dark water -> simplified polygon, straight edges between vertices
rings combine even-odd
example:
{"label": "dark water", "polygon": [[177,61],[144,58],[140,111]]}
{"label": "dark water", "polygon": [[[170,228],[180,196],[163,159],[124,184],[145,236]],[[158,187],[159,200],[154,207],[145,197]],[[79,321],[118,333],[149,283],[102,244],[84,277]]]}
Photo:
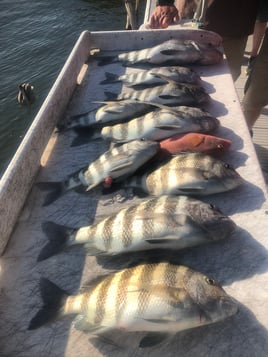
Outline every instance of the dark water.
{"label": "dark water", "polygon": [[[0,0],[0,123],[0,176],[2,175],[49,91],[80,34],[83,30],[97,31],[124,30],[126,22],[126,13],[123,0],[42,0]],[[33,105],[28,108],[17,104],[18,85],[23,82],[30,82],[34,87],[36,99]]]}

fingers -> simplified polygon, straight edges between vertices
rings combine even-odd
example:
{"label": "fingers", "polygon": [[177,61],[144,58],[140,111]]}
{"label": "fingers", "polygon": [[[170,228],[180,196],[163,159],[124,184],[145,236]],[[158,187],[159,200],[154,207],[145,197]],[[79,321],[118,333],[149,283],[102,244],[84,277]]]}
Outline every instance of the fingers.
{"label": "fingers", "polygon": [[158,20],[157,17],[153,14],[150,19],[149,23],[149,27],[152,29],[155,29],[160,28],[160,25]]}
{"label": "fingers", "polygon": [[155,29],[167,28],[167,27],[173,23],[178,21],[179,20],[179,16],[177,8],[174,6],[157,6],[151,16],[149,23],[150,28]]}

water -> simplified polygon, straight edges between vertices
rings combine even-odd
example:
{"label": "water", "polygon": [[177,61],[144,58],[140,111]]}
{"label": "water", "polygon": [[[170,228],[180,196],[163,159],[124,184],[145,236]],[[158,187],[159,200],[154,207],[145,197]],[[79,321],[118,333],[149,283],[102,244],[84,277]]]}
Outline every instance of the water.
{"label": "water", "polygon": [[[0,16],[0,126],[0,177],[2,175],[49,91],[80,34],[83,30],[95,31],[124,30],[126,22],[126,13],[123,0],[42,0],[0,0],[1,9]],[[34,87],[36,99],[33,105],[28,108],[17,103],[18,85],[23,82],[30,82]]]}

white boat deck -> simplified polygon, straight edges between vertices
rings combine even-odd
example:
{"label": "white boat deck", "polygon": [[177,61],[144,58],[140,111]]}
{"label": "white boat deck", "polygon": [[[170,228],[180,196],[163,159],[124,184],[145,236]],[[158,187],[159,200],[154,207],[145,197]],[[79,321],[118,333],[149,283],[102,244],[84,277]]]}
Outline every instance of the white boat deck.
{"label": "white boat deck", "polygon": [[[142,256],[103,258],[85,256],[80,249],[65,252],[40,263],[36,261],[41,248],[48,242],[41,228],[42,221],[51,220],[61,224],[78,227],[90,224],[108,214],[139,200],[138,198],[128,198],[121,204],[114,195],[104,198],[98,188],[85,195],[70,192],[49,206],[43,208],[42,204],[45,194],[32,184],[37,181],[58,181],[92,161],[107,148],[100,142],[91,142],[82,147],[73,148],[69,147],[75,133],[69,132],[59,135],[52,131],[58,120],[92,109],[92,101],[104,99],[104,90],[121,91],[120,86],[101,87],[97,84],[104,79],[104,67],[98,67],[94,61],[87,62],[89,50],[95,47],[105,50],[126,50],[144,48],[174,37],[179,38],[188,33],[178,30],[147,31],[83,33],[31,128],[27,137],[30,142],[24,142],[2,179],[0,188],[1,236],[1,247],[4,252],[0,260],[0,290],[1,294],[0,355],[11,357],[89,357],[163,356],[173,357],[179,353],[180,357],[226,357],[266,357],[268,353],[268,315],[267,311],[268,285],[267,195],[266,186],[258,160],[241,111],[238,97],[225,60],[220,65],[194,68],[202,77],[204,86],[212,98],[207,109],[222,122],[217,135],[232,140],[233,146],[223,159],[235,167],[244,180],[244,184],[238,189],[227,193],[210,196],[203,199],[218,206],[235,221],[238,227],[235,235],[223,242],[178,252],[163,253],[163,259],[176,258],[178,263],[186,264],[217,279],[228,293],[236,299],[239,305],[239,313],[223,322],[182,332],[158,346],[142,350],[137,347],[142,333],[127,333],[122,331],[112,334],[113,343],[89,339],[90,335],[75,330],[69,318],[29,332],[27,326],[42,304],[39,291],[39,277],[47,277],[62,288],[72,293],[98,275],[124,266],[131,259]],[[118,73],[135,70],[113,63],[105,68],[108,72]],[[43,157],[42,152],[51,134],[50,140]]]}

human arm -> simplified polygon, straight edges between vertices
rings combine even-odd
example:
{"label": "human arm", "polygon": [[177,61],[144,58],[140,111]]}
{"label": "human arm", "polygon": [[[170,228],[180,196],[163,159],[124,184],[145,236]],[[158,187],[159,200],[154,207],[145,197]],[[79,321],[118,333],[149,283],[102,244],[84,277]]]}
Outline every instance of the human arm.
{"label": "human arm", "polygon": [[152,14],[149,23],[149,27],[153,29],[163,28],[167,28],[170,24],[177,22],[179,19],[178,9],[176,8],[174,4],[174,0],[158,0],[157,5]]}

